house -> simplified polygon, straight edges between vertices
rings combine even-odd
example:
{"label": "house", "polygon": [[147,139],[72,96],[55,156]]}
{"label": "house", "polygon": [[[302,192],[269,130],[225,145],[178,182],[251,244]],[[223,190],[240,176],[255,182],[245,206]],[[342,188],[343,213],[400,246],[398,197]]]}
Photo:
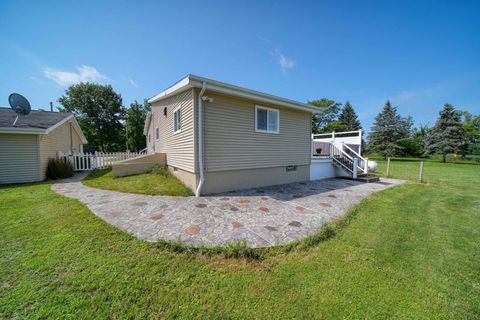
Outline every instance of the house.
{"label": "house", "polygon": [[41,111],[33,110],[27,115],[20,117],[15,126],[13,124],[17,115],[11,108],[0,108],[0,184],[41,181],[46,178],[47,161],[51,158],[55,158],[58,151],[72,151],[83,152],[83,146],[87,141],[73,114],[69,113]]}
{"label": "house", "polygon": [[[338,162],[338,158],[345,158],[342,153],[335,161],[332,156],[325,159],[313,159],[312,150],[311,118],[313,113],[322,112],[318,107],[221,82],[193,75],[189,75],[147,101],[151,104],[151,111],[147,116],[144,129],[149,154],[165,154],[165,164],[188,186],[196,191],[197,195],[311,180],[311,174],[322,178],[343,175],[331,164],[335,162],[339,166],[352,167],[353,162],[347,165]],[[311,171],[326,170],[327,174],[319,175]],[[315,169],[311,167],[315,161]]]}

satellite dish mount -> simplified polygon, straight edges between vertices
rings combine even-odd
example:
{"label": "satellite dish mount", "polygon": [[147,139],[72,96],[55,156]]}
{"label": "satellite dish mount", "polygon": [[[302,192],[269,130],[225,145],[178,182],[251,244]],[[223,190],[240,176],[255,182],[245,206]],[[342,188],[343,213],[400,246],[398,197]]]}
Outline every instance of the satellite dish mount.
{"label": "satellite dish mount", "polygon": [[22,115],[27,115],[31,112],[31,107],[29,102],[25,97],[21,95],[16,93],[11,93],[8,99],[10,105],[17,115],[13,124],[13,126],[15,126],[21,114]]}

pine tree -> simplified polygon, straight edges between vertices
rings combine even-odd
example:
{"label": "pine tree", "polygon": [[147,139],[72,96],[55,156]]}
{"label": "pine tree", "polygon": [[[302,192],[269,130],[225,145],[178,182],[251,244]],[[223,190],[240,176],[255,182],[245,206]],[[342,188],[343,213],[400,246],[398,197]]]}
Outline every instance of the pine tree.
{"label": "pine tree", "polygon": [[398,142],[409,137],[411,132],[412,120],[411,118],[402,118],[397,112],[397,107],[392,107],[390,101],[387,101],[382,111],[376,116],[374,125],[369,135],[369,150],[379,153],[385,158],[396,155],[401,154],[403,147]]}
{"label": "pine tree", "polygon": [[452,105],[445,103],[443,110],[439,113],[439,117],[431,131],[428,139],[427,148],[427,152],[430,154],[441,154],[442,156],[443,162],[446,162],[446,156],[450,153],[455,153],[465,146],[467,142],[464,128],[463,128],[460,116]]}
{"label": "pine tree", "polygon": [[349,102],[348,100],[345,104],[343,109],[339,117],[338,121],[343,124],[347,126],[349,132],[350,131],[356,131],[362,129],[361,124],[353,108]]}

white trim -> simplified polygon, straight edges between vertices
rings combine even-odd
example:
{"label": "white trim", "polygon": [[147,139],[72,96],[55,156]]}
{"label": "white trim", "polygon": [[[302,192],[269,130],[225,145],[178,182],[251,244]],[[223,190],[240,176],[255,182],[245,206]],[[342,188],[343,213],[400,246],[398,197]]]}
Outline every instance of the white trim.
{"label": "white trim", "polygon": [[152,103],[161,100],[161,99],[174,94],[184,89],[184,87],[188,86],[189,82],[189,76],[187,76],[165,90],[156,95],[148,100],[148,103]]}
{"label": "white trim", "polygon": [[74,116],[72,113],[71,115],[63,119],[59,122],[52,126],[46,129],[46,132],[47,134],[54,130],[58,127],[60,126],[69,120],[75,117]]}
{"label": "white trim", "polygon": [[[173,110],[172,114],[173,122],[173,133],[174,135],[179,133],[182,132],[182,118],[181,105],[179,106]],[[180,129],[176,130],[175,129],[176,124],[175,119],[175,114],[178,110],[179,111],[180,119],[179,123],[180,127]]]}
{"label": "white trim", "polygon": [[35,134],[39,135],[46,134],[46,129],[32,128],[27,128],[9,127],[0,127],[0,133],[4,133],[21,134]]}
{"label": "white trim", "polygon": [[[264,133],[275,134],[279,134],[280,128],[280,110],[272,108],[262,106],[258,105],[255,105],[255,132]],[[257,112],[258,108],[259,109],[267,110],[267,130],[258,129]],[[273,111],[277,113],[277,129],[276,131],[272,131],[268,130],[268,111]]]}
{"label": "white trim", "polygon": [[148,100],[149,103],[154,103],[173,95],[191,88],[202,88],[202,83],[208,84],[208,90],[245,98],[284,107],[305,111],[313,113],[318,113],[323,112],[321,108],[311,105],[288,99],[237,86],[209,79],[193,75],[189,75],[177,82],[177,83]]}
{"label": "white trim", "polygon": [[152,112],[150,111],[149,111],[146,116],[143,132],[145,136],[149,133],[148,132],[152,116]]}

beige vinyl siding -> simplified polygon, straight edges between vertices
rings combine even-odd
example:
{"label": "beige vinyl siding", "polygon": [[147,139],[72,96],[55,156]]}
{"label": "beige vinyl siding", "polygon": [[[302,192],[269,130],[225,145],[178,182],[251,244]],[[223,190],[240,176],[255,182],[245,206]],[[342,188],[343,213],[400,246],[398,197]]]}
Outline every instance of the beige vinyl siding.
{"label": "beige vinyl siding", "polygon": [[[300,111],[233,97],[225,95],[216,94],[207,92],[208,96],[214,101],[205,103],[204,123],[205,141],[205,161],[206,171],[216,171],[271,167],[293,165],[310,165],[311,133],[311,116],[309,112]],[[273,108],[279,110],[279,134],[255,132],[255,105]]]}
{"label": "beige vinyl siding", "polygon": [[[195,172],[195,143],[194,120],[194,106],[193,89],[191,89],[169,98],[152,104],[152,118],[148,132],[151,136],[151,145],[148,145],[149,152],[166,153],[168,165],[182,169],[189,172]],[[174,127],[173,112],[178,106],[181,110],[181,132],[174,134]],[[158,126],[160,135],[157,141],[155,131]],[[167,107],[167,116],[164,116],[164,108]]]}
{"label": "beige vinyl siding", "polygon": [[9,183],[16,183],[38,181],[40,180],[39,161],[38,135],[8,134],[0,134],[0,184]]}
{"label": "beige vinyl siding", "polygon": [[72,134],[72,147],[74,152],[80,152],[81,141],[80,137],[77,133],[74,128],[73,129],[74,124],[68,121],[56,128],[47,135],[42,135],[40,139],[40,154],[41,172],[41,176],[42,180],[46,178],[46,171],[49,158],[56,158],[57,151],[69,152],[71,148],[70,135],[70,129]]}

